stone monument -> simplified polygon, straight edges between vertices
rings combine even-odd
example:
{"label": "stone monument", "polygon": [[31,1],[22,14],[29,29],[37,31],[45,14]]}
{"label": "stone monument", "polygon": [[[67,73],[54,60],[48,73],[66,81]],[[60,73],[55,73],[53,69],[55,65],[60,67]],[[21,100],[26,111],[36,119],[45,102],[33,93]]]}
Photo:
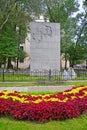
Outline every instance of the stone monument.
{"label": "stone monument", "polygon": [[75,79],[77,76],[73,68],[71,67],[70,67],[67,72],[68,72],[68,73],[70,77],[70,79]]}
{"label": "stone monument", "polygon": [[76,78],[77,76],[73,68],[71,66],[67,71],[65,70],[63,71],[62,78],[64,80],[71,80]]}
{"label": "stone monument", "polygon": [[41,71],[46,70],[59,70],[60,72],[60,24],[58,23],[54,23],[38,22],[31,22],[30,25],[31,34],[30,39],[30,58],[31,56],[30,63],[30,71],[37,70]]}
{"label": "stone monument", "polygon": [[70,76],[66,70],[65,69],[62,75],[62,79],[65,80],[65,81],[70,79]]}

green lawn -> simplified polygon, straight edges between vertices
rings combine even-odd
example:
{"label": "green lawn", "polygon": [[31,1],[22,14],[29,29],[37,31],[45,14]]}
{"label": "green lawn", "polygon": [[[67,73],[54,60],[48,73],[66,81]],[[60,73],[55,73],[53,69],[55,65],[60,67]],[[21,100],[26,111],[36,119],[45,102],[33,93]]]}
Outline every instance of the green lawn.
{"label": "green lawn", "polygon": [[1,117],[0,120],[0,130],[87,130],[87,115],[84,115],[78,118],[70,119],[63,121],[51,121],[43,123],[35,122],[26,121],[22,121],[14,120],[13,118],[9,117]]}
{"label": "green lawn", "polygon": [[32,86],[32,87],[35,86],[45,86],[43,85],[47,86],[51,86],[49,85],[54,86],[66,86],[67,87],[69,85],[77,86],[82,85],[87,85],[87,81],[82,81],[84,82],[78,81],[71,81],[67,82],[62,82],[54,84],[39,84],[26,82],[22,83],[24,82],[10,82],[12,83],[8,82],[0,82],[0,87],[19,87]]}
{"label": "green lawn", "polygon": [[[13,82],[19,81],[17,82],[24,82],[22,81],[29,82],[38,82],[40,80],[44,80],[42,81],[46,80],[44,81],[49,81],[49,77],[47,76],[31,76],[28,74],[3,74],[5,75],[0,74],[0,81],[4,81],[2,80],[6,81]],[[58,75],[58,77],[59,77],[59,76]]]}
{"label": "green lawn", "polygon": [[68,81],[61,84],[62,85],[66,86],[69,85],[73,85],[78,86],[83,85],[87,85],[87,81],[86,80],[84,81],[78,80],[80,81],[69,81],[68,83]]}

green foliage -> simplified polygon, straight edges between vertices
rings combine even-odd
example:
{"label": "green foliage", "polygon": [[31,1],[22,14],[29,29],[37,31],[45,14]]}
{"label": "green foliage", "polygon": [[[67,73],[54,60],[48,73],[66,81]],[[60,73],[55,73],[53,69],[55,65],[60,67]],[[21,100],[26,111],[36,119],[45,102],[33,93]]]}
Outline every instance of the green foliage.
{"label": "green foliage", "polygon": [[[42,14],[46,17],[44,18],[47,19],[49,18],[50,22],[59,22],[61,26],[61,54],[63,54],[65,58],[65,60],[68,60],[69,58],[70,63],[76,64],[81,62],[85,59],[87,59],[87,23],[87,11],[86,13],[87,7],[87,2],[86,0],[82,3],[84,3],[84,13],[78,13],[76,17],[72,17],[74,12],[76,12],[79,10],[79,6],[78,1],[74,0],[15,0],[17,1],[11,0],[0,0],[0,67],[2,63],[6,63],[8,58],[15,61],[17,59],[21,61],[23,61],[23,60],[26,55],[23,51],[24,50],[20,50],[20,44],[24,43],[26,37],[29,30],[28,26],[29,21],[31,21],[31,15],[35,17],[32,18],[34,19],[40,15],[41,14]],[[75,51],[75,56],[74,54]],[[76,43],[76,47],[75,45]],[[83,51],[84,49],[84,53]]]}
{"label": "green foliage", "polygon": [[0,34],[0,57],[3,57],[1,58],[0,59],[0,66],[2,63],[6,64],[8,58],[12,59],[9,61],[11,62],[11,60],[14,60],[17,58],[22,61],[25,57],[26,56],[24,51],[20,49],[20,44],[24,43],[25,41],[25,39],[27,35],[27,31],[29,30],[28,25],[28,23],[31,19],[29,14],[25,12],[26,8],[25,10],[24,5],[26,3],[21,3],[18,1],[11,0],[10,2],[10,0],[6,1],[7,0],[1,0],[0,3],[1,8],[0,9],[0,31],[1,29]]}
{"label": "green foliage", "polygon": [[65,61],[69,60],[71,65],[73,66],[75,64],[80,63],[86,59],[87,59],[87,28],[87,11],[86,13],[87,8],[87,4],[86,0],[84,2],[84,8],[83,8],[85,12],[83,13],[79,12],[76,17],[73,17],[73,13],[78,11],[79,9],[79,5],[78,1],[73,0],[66,0],[62,1],[56,0],[49,0],[45,1],[45,6],[47,6],[47,10],[46,14],[48,18],[49,17],[50,22],[60,22],[61,28],[61,54],[63,54]]}
{"label": "green foliage", "polygon": [[28,55],[23,51],[20,49],[18,53],[18,58],[20,62],[23,62],[25,57]]}
{"label": "green foliage", "polygon": [[72,43],[68,50],[67,53],[68,51],[69,56],[68,56],[70,63],[71,66],[73,66],[73,65],[81,63],[84,59],[84,55],[85,51],[84,46],[80,46],[79,44],[77,45],[73,43],[73,45]]}
{"label": "green foliage", "polygon": [[[49,17],[50,22],[59,22],[61,26],[61,54],[63,54],[63,55],[65,59],[65,60],[69,60],[70,62],[74,62],[72,61],[74,57],[76,59],[75,60],[77,62],[76,60],[79,60],[80,56],[79,57],[77,51],[76,52],[77,57],[78,57],[77,59],[74,56],[74,49],[72,47],[74,42],[73,39],[75,38],[76,34],[76,25],[77,27],[76,23],[77,23],[76,19],[72,17],[72,14],[77,11],[78,11],[78,9],[79,5],[77,1],[73,0],[74,1],[70,0],[66,0],[62,1],[56,0],[48,0],[46,1],[44,0],[45,6],[47,10],[46,9],[45,18],[46,16]],[[79,48],[76,46],[77,48],[79,52]]]}
{"label": "green foliage", "polygon": [[0,40],[0,51],[1,49],[0,54],[3,56],[8,57],[12,57],[17,56],[16,52],[17,54],[17,43],[16,34],[11,25],[8,23],[4,28],[1,33],[0,36],[1,37]]}

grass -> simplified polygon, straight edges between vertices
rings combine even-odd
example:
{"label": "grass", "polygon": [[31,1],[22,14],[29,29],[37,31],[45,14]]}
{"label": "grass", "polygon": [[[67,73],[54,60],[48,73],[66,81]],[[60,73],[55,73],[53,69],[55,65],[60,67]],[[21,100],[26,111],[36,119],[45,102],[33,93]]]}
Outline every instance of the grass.
{"label": "grass", "polygon": [[82,80],[77,81],[73,80],[75,81],[68,81],[61,84],[65,86],[69,85],[78,86],[83,85],[87,85],[87,81],[80,81]]}
{"label": "grass", "polygon": [[43,123],[36,122],[24,121],[19,121],[14,119],[10,117],[1,117],[0,120],[0,129],[3,130],[87,130],[87,115],[82,115],[81,117],[77,118],[70,119],[63,121],[51,121]]}
{"label": "grass", "polygon": [[43,91],[39,92],[20,92],[23,94],[27,94],[36,95],[49,94],[57,94],[59,92],[57,91],[51,91],[53,92],[46,91]]}
{"label": "grass", "polygon": [[31,87],[36,86],[66,86],[67,87],[69,85],[76,86],[83,85],[87,85],[87,81],[68,81],[64,82],[61,82],[53,84],[40,84],[25,82],[0,82],[0,87],[20,87],[33,86]]}
{"label": "grass", "polygon": [[[1,74],[0,76],[0,81],[3,81],[3,78],[4,78],[4,81],[11,81],[11,82],[14,82],[14,81],[19,81],[19,82],[25,81],[25,82],[38,82],[39,80],[46,80],[46,81],[49,81],[49,77],[48,76],[30,76],[29,74],[4,74],[4,75]],[[5,76],[3,77],[3,76]]]}

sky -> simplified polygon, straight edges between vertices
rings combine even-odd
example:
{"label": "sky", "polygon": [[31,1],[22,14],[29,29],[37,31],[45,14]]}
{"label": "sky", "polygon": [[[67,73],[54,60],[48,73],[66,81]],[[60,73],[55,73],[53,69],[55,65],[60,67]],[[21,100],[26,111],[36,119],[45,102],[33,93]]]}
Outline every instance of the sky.
{"label": "sky", "polygon": [[79,0],[80,5],[79,9],[81,10],[79,11],[83,11],[82,5],[84,0]]}
{"label": "sky", "polygon": [[76,13],[83,12],[84,12],[82,5],[83,7],[83,1],[85,0],[78,0],[79,4],[80,4],[79,8],[79,12],[78,10],[77,12],[73,14],[73,18],[74,17],[78,14]]}

